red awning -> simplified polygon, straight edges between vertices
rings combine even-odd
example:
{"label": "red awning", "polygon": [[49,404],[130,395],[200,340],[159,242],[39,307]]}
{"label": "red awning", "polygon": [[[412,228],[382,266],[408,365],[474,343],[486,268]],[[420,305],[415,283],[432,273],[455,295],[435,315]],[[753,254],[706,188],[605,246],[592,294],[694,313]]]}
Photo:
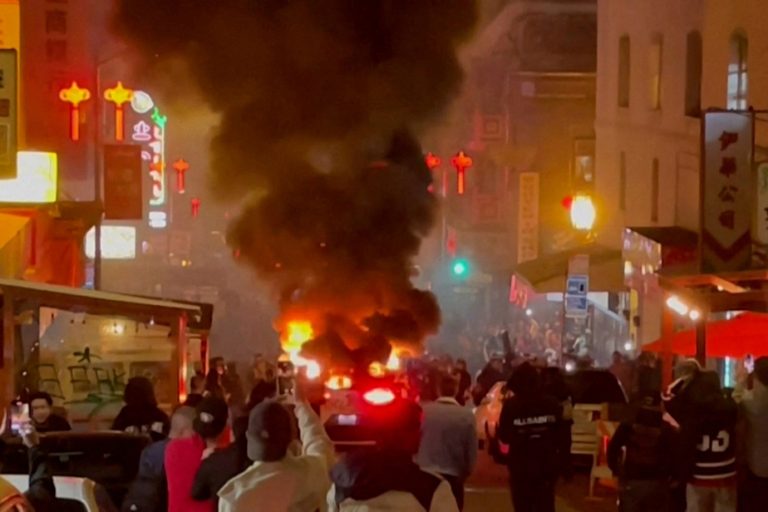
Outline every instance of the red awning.
{"label": "red awning", "polygon": [[[768,356],[768,314],[744,313],[730,320],[715,321],[707,324],[706,352],[708,357],[727,357],[742,358],[749,354],[756,356]],[[679,332],[671,336],[669,345],[675,355],[696,355],[696,333],[694,329]],[[642,347],[643,351],[660,352],[664,349],[664,339],[660,339]]]}

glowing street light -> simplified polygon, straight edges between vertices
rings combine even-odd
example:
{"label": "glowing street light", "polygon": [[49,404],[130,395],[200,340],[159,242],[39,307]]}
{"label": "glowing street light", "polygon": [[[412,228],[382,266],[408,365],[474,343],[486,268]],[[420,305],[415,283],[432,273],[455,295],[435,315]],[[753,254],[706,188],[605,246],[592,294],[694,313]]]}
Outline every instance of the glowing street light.
{"label": "glowing street light", "polygon": [[690,310],[688,305],[683,302],[680,298],[674,295],[672,295],[666,299],[666,305],[671,309],[677,313],[682,316],[687,316]]}
{"label": "glowing street light", "polygon": [[179,159],[173,163],[173,167],[176,172],[176,186],[178,194],[185,194],[185,173],[189,170],[190,166],[188,162],[183,159]]}
{"label": "glowing street light", "polygon": [[79,87],[76,81],[73,81],[69,88],[60,90],[59,95],[60,100],[70,104],[70,138],[74,141],[78,141],[80,137],[80,117],[79,104],[90,99],[91,94],[88,89]]}
{"label": "glowing street light", "polygon": [[591,197],[584,195],[576,195],[573,199],[570,208],[570,217],[572,225],[575,229],[583,231],[589,231],[593,228],[596,218],[596,210]]}
{"label": "glowing street light", "polygon": [[470,157],[462,150],[456,156],[452,158],[451,162],[457,172],[457,195],[464,195],[466,188],[466,183],[465,176],[466,170],[473,166],[473,159]]}
{"label": "glowing street light", "polygon": [[131,101],[133,97],[133,90],[125,88],[122,82],[118,81],[115,87],[107,89],[104,93],[104,99],[115,104],[115,137],[116,141],[123,142],[125,133],[124,118],[124,109],[123,105]]}

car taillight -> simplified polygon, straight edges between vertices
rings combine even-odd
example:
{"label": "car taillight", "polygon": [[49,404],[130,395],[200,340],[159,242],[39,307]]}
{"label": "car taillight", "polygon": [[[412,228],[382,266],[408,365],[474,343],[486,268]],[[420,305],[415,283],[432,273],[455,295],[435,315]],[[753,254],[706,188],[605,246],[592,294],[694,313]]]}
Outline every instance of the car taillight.
{"label": "car taillight", "polygon": [[394,393],[391,389],[383,388],[375,388],[368,391],[363,394],[363,399],[367,402],[372,405],[386,405],[392,403],[396,398]]}

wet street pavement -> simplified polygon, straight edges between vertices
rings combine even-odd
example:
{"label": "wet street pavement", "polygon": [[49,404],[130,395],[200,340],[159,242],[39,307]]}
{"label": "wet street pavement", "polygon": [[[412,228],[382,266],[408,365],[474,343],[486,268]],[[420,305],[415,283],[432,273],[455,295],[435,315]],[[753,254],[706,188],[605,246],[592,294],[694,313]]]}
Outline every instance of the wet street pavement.
{"label": "wet street pavement", "polygon": [[[465,512],[512,512],[511,501],[507,487],[507,471],[505,467],[494,463],[483,450],[479,455],[477,469],[467,484],[467,492]],[[557,512],[615,512],[617,508],[615,491],[605,487],[597,486],[596,493],[598,497],[594,499],[587,498],[589,486],[587,469],[583,469],[577,472],[572,481],[567,483],[560,483],[558,487]]]}

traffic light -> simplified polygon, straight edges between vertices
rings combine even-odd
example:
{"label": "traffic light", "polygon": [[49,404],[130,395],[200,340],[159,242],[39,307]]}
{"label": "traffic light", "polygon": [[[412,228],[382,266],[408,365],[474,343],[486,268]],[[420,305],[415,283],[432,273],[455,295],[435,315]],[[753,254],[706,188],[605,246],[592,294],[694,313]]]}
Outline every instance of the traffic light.
{"label": "traffic light", "polygon": [[470,266],[467,260],[462,258],[457,258],[459,259],[454,259],[451,263],[451,272],[454,277],[459,278],[465,278],[469,276],[470,270]]}

